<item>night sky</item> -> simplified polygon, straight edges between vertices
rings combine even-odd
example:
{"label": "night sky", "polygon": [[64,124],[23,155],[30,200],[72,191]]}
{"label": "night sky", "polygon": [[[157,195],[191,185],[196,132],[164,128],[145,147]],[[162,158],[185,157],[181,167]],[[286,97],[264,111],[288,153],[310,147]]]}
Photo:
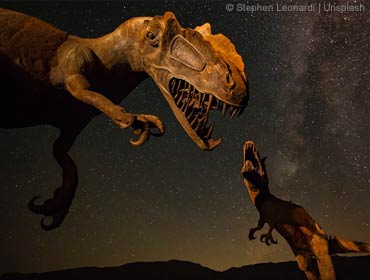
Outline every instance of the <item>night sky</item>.
{"label": "night sky", "polygon": [[[0,273],[12,271],[27,272],[45,271],[85,266],[114,266],[132,262],[177,259],[192,261],[218,270],[254,263],[293,260],[293,255],[284,239],[274,232],[280,244],[268,247],[258,241],[248,241],[248,231],[258,221],[258,212],[251,203],[240,174],[243,141],[254,140],[267,160],[271,191],[275,195],[302,205],[328,234],[370,243],[370,4],[364,0],[365,12],[251,12],[225,11],[226,3],[248,3],[228,1],[181,1],[63,2],[1,1],[0,6],[32,14],[72,34],[84,37],[97,37],[107,33],[131,17],[160,15],[169,10],[174,12],[182,26],[191,28],[210,21],[214,33],[223,33],[234,42],[246,65],[245,71],[250,82],[250,102],[243,115],[232,122],[216,111],[212,116],[216,136],[224,136],[224,142],[212,152],[201,151],[186,134],[178,123],[154,82],[149,78],[139,85],[122,104],[130,112],[158,115],[166,125],[166,135],[154,138],[138,149],[130,146],[131,131],[119,130],[106,116],[101,115],[94,119],[80,135],[70,153],[79,167],[79,186],[69,213],[61,227],[50,232],[43,232],[39,226],[40,216],[33,215],[27,208],[28,200],[39,194],[48,199],[61,182],[61,171],[52,157],[52,144],[58,134],[58,129],[46,126],[10,130],[0,129]],[[249,1],[250,5],[263,2]]]}

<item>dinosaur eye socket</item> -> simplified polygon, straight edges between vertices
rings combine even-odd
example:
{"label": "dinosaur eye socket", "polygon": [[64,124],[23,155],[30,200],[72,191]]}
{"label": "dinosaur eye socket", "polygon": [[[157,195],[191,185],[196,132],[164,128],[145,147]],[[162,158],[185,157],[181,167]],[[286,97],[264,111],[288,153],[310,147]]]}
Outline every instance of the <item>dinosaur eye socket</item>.
{"label": "dinosaur eye socket", "polygon": [[204,59],[202,55],[191,43],[186,40],[181,36],[177,36],[172,42],[170,50],[170,57],[175,60],[181,63],[187,67],[197,71],[200,71],[204,69],[205,65]]}
{"label": "dinosaur eye socket", "polygon": [[159,46],[159,42],[157,38],[156,40],[156,34],[151,31],[148,31],[146,35],[148,39],[149,37],[150,41],[150,45],[154,47],[158,47]]}
{"label": "dinosaur eye socket", "polygon": [[152,41],[155,37],[155,34],[153,32],[149,31],[147,33],[147,37],[151,39]]}

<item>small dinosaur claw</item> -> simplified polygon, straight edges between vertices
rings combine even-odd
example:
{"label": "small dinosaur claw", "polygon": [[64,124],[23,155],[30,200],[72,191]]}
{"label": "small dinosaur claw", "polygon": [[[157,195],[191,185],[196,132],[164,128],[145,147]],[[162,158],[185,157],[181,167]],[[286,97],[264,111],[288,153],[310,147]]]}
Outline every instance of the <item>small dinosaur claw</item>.
{"label": "small dinosaur claw", "polygon": [[157,132],[154,132],[150,131],[150,134],[154,136],[162,136],[165,132],[165,127],[161,120],[157,117],[153,115],[144,115],[148,120],[150,124],[149,123],[150,128],[156,128],[157,130]]}
{"label": "small dinosaur claw", "polygon": [[272,244],[277,244],[278,242],[274,239],[273,238],[271,234],[269,233],[265,234],[262,234],[260,238],[260,241],[264,243],[268,246],[270,246]]}
{"label": "small dinosaur claw", "polygon": [[46,224],[45,219],[46,221],[47,217],[45,217],[40,221],[40,225],[43,230],[48,231],[49,231],[56,228],[57,226],[55,222],[54,218],[52,218],[53,220],[51,224]]}
{"label": "small dinosaur claw", "polygon": [[[55,215],[45,217],[40,221],[40,225],[42,229],[46,231],[50,231],[60,226],[60,225],[63,221],[68,211],[60,211],[60,212],[55,214]],[[52,222],[49,224],[46,223],[46,219],[49,217],[52,218]]]}
{"label": "small dinosaur claw", "polygon": [[[72,192],[71,190],[67,192],[61,188],[57,188],[54,192],[54,197],[46,200],[40,205],[39,205],[34,202],[42,196],[36,196],[29,201],[28,205],[28,209],[34,213],[45,216],[40,223],[42,229],[49,231],[58,227],[63,221],[68,212],[70,206],[74,196],[74,189]],[[49,224],[46,223],[46,218],[52,217],[52,222]]]}
{"label": "small dinosaur claw", "polygon": [[141,146],[143,144],[149,139],[149,133],[148,131],[144,131],[143,133],[142,131],[138,139],[139,140],[135,140],[131,138],[130,141],[131,145],[135,147]]}
{"label": "small dinosaur claw", "polygon": [[36,214],[42,214],[42,211],[43,205],[39,205],[34,202],[42,196],[39,195],[34,197],[29,201],[28,205],[28,209]]}
{"label": "small dinosaur claw", "polygon": [[257,238],[254,236],[254,230],[252,229],[250,229],[249,234],[248,236],[249,240],[253,240]]}
{"label": "small dinosaur claw", "polygon": [[[164,126],[161,120],[157,117],[153,115],[136,115],[136,119],[134,123],[132,124],[133,132],[134,134],[139,135],[138,140],[130,139],[131,146],[132,145],[136,147],[140,146],[146,142],[149,138],[150,135],[156,136],[160,136],[164,134],[165,130]],[[157,132],[153,132],[152,133],[151,128],[153,128],[157,129]]]}
{"label": "small dinosaur claw", "polygon": [[266,235],[264,234],[263,233],[260,237],[260,241],[264,243],[266,238]]}

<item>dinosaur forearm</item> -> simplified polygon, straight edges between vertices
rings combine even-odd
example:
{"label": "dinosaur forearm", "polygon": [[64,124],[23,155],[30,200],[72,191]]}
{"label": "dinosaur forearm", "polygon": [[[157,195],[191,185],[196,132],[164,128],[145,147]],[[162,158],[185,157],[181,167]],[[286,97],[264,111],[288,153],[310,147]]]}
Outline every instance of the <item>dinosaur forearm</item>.
{"label": "dinosaur forearm", "polygon": [[89,90],[90,86],[89,82],[84,75],[80,74],[75,74],[68,76],[65,80],[65,86],[68,92],[69,92],[77,99],[85,103],[93,106],[108,116],[116,123],[122,128],[126,128],[132,125],[135,119],[133,115],[125,112],[123,108],[114,104],[114,103],[104,96],[94,91]]}
{"label": "dinosaur forearm", "polygon": [[86,103],[95,107],[101,111],[107,114],[109,113],[109,108],[114,105],[109,99],[102,95],[96,92],[90,90],[90,84],[84,75],[80,74],[74,74],[67,77],[65,81],[65,85],[67,90],[76,98]]}
{"label": "dinosaur forearm", "polygon": [[[65,80],[65,84],[66,88],[74,97],[83,102],[93,106],[108,116],[118,125],[122,128],[132,127],[135,134],[139,135],[138,140],[130,140],[131,144],[135,146],[141,146],[149,137],[149,135],[162,135],[165,130],[163,123],[156,116],[148,115],[138,115],[126,112],[121,106],[116,105],[104,96],[96,92],[89,90],[90,84],[84,75],[80,74],[74,74],[69,76]],[[158,133],[154,133],[150,131],[150,128],[157,128]]]}

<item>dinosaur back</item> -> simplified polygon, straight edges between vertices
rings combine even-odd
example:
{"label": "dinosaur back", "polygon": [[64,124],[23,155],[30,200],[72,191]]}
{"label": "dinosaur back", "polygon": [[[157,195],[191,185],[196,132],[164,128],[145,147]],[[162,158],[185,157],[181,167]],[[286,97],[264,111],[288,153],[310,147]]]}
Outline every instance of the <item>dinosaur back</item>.
{"label": "dinosaur back", "polygon": [[[1,56],[6,57],[14,66],[20,70],[24,70],[31,76],[40,80],[49,80],[50,69],[58,47],[67,39],[68,34],[61,30],[45,22],[34,17],[10,10],[0,9],[0,52]],[[0,68],[5,68],[4,63],[1,63]]]}

